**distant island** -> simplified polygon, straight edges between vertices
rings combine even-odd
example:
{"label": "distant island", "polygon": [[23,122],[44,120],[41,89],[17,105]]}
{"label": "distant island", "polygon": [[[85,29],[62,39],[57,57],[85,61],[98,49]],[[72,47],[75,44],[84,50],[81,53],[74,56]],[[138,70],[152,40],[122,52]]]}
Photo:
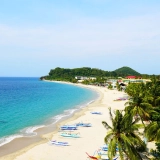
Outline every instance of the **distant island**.
{"label": "distant island", "polygon": [[129,67],[125,66],[123,67],[122,67],[113,71],[105,71],[100,69],[87,67],[77,68],[72,69],[64,68],[56,67],[58,68],[52,69],[50,70],[49,75],[43,76],[39,78],[42,80],[51,80],[62,81],[66,81],[76,83],[78,78],[75,77],[91,77],[91,79],[97,78],[95,79],[100,79],[105,78],[103,79],[111,78],[118,79],[120,77],[132,76],[144,78],[151,78],[151,75],[143,74],[142,74]]}

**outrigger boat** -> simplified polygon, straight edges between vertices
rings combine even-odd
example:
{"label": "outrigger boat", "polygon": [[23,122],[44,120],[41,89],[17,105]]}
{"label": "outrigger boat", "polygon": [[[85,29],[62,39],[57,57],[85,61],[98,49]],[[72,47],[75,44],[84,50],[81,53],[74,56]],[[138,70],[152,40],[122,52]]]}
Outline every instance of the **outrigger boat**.
{"label": "outrigger boat", "polygon": [[95,112],[91,112],[91,114],[96,114],[101,115],[103,113],[99,112],[93,111]]}
{"label": "outrigger boat", "polygon": [[79,138],[80,138],[79,133],[75,134],[76,133],[68,133],[64,132],[64,133],[59,134],[64,137]]}
{"label": "outrigger boat", "polygon": [[63,146],[69,146],[68,142],[60,142],[55,140],[53,141],[50,140],[50,144],[58,145]]}
{"label": "outrigger boat", "polygon": [[[101,148],[102,151],[108,151],[108,145],[106,144],[104,144]],[[116,151],[119,151],[118,147],[116,147]]]}
{"label": "outrigger boat", "polygon": [[100,147],[102,151],[108,151],[108,146],[109,145],[105,144],[101,147]]}
{"label": "outrigger boat", "polygon": [[77,130],[77,126],[75,125],[63,125],[65,126],[61,126],[60,129],[63,130]]}
{"label": "outrigger boat", "polygon": [[91,123],[86,123],[80,122],[75,125],[77,126],[80,127],[78,126],[83,127],[91,127],[92,126]]}
{"label": "outrigger boat", "polygon": [[[108,155],[104,155],[90,156],[86,151],[86,153],[91,160],[109,160],[109,159]],[[113,158],[113,160],[117,160],[118,158],[118,156],[117,156]]]}

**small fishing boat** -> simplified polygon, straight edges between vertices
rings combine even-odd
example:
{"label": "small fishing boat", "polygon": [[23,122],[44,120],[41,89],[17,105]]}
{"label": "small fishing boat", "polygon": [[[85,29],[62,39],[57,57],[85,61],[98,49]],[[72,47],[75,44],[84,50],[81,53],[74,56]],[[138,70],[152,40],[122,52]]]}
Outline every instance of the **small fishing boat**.
{"label": "small fishing boat", "polygon": [[55,141],[50,141],[50,145],[51,144],[62,146],[69,146],[68,142],[61,142],[54,140]]}
{"label": "small fishing boat", "polygon": [[92,126],[91,123],[86,123],[80,122],[76,124],[76,126],[81,127],[91,127]]}
{"label": "small fishing boat", "polygon": [[75,125],[64,125],[59,128],[62,130],[77,130],[77,126]]}
{"label": "small fishing boat", "polygon": [[[101,148],[102,151],[108,151],[108,145],[106,144],[104,144]],[[116,147],[116,151],[119,151],[117,145]]]}
{"label": "small fishing boat", "polygon": [[64,133],[59,134],[64,137],[79,138],[80,138],[80,137],[79,133],[75,134],[76,133],[68,133],[64,132]]}
{"label": "small fishing boat", "polygon": [[96,111],[90,113],[92,114],[96,114],[101,115],[103,113],[99,112],[94,112]]}
{"label": "small fishing boat", "polygon": [[108,146],[109,145],[105,144],[101,147],[102,151],[108,151]]}

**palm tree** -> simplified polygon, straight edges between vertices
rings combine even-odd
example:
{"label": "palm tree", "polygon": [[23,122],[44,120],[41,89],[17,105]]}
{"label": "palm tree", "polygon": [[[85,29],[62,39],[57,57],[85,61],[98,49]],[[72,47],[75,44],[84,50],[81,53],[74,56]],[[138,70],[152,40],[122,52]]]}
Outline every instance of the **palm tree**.
{"label": "palm tree", "polygon": [[147,119],[147,121],[150,117],[151,113],[155,113],[155,111],[154,111],[152,106],[149,102],[151,99],[149,95],[148,97],[148,91],[147,93],[146,87],[144,83],[139,83],[141,84],[131,84],[127,87],[126,91],[130,96],[129,101],[125,104],[127,107],[125,109],[126,112],[132,114],[132,116],[134,116],[139,115],[142,122],[144,125],[143,120]]}
{"label": "palm tree", "polygon": [[151,123],[146,127],[144,133],[145,131],[145,136],[148,140],[149,141],[157,141],[159,144],[160,140],[160,109],[159,107],[155,107],[154,109],[157,113],[156,114],[152,114],[150,119],[151,121]]}
{"label": "palm tree", "polygon": [[148,125],[145,129],[145,137],[146,137],[148,141],[154,141],[152,140],[159,142],[160,142],[160,122],[156,121],[154,121]]}
{"label": "palm tree", "polygon": [[151,82],[148,82],[146,85],[148,92],[148,96],[150,96],[152,106],[155,107],[159,105],[160,105],[160,81],[155,78],[157,77],[153,77],[151,80]]}
{"label": "palm tree", "polygon": [[118,91],[121,91],[122,90],[120,85],[119,84],[117,80],[116,86]]}
{"label": "palm tree", "polygon": [[113,87],[110,83],[108,86],[108,89],[112,89]]}
{"label": "palm tree", "polygon": [[124,158],[124,153],[129,159],[136,160],[142,160],[141,156],[140,155],[137,150],[138,147],[144,147],[145,149],[145,144],[138,135],[139,134],[138,129],[141,126],[135,123],[140,120],[138,119],[137,119],[134,121],[132,121],[132,116],[128,114],[123,115],[122,112],[123,111],[116,110],[114,119],[113,116],[111,112],[111,110],[109,107],[109,112],[112,124],[112,128],[107,122],[103,121],[102,123],[104,126],[108,131],[106,136],[104,140],[106,144],[108,144],[109,145],[108,150],[108,155],[109,159],[113,159],[113,158],[116,154],[116,148],[117,146],[119,150],[120,158],[123,160]]}

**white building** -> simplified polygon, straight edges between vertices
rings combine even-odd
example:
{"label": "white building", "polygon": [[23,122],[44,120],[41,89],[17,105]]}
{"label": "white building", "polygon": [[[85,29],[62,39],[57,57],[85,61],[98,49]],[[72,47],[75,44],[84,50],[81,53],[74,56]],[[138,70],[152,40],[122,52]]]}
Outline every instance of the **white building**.
{"label": "white building", "polygon": [[96,78],[94,77],[86,77],[80,76],[76,76],[75,79],[80,80],[96,80]]}

